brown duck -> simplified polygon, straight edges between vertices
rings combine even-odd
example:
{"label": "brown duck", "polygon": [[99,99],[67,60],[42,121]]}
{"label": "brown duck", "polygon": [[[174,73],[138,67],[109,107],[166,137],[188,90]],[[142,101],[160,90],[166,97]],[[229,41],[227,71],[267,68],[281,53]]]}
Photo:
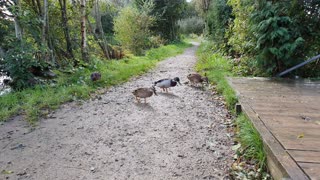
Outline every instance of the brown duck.
{"label": "brown duck", "polygon": [[135,96],[138,103],[140,103],[140,98],[144,98],[144,102],[146,103],[146,98],[150,97],[154,94],[157,95],[156,92],[156,90],[154,86],[150,87],[152,88],[139,88],[135,90],[132,92],[134,96]]}
{"label": "brown duck", "polygon": [[204,77],[203,78],[200,74],[196,73],[192,73],[187,76],[187,77],[189,80],[191,84],[191,85],[195,85],[200,83],[200,84],[204,83],[204,82],[208,84],[208,78],[206,77],[206,73]]}

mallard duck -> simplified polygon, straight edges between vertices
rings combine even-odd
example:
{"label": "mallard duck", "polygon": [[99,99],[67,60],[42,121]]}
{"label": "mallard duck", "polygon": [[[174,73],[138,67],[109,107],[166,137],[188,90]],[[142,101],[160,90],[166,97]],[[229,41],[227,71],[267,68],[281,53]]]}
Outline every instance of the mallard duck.
{"label": "mallard duck", "polygon": [[168,92],[168,88],[176,86],[178,84],[180,84],[181,85],[179,77],[175,77],[174,79],[162,79],[155,82],[154,81],[154,85],[160,88],[162,88],[163,91]]}
{"label": "mallard duck", "polygon": [[96,81],[101,79],[101,74],[98,72],[93,72],[90,77],[92,81]]}
{"label": "mallard duck", "polygon": [[154,86],[153,86],[149,88],[140,88],[136,89],[132,92],[134,96],[135,96],[138,103],[140,103],[140,98],[144,98],[144,102],[146,103],[146,99],[147,97],[151,97],[153,94],[157,95],[156,92],[156,90]]}
{"label": "mallard duck", "polygon": [[206,77],[206,73],[204,77],[203,78],[200,74],[196,73],[192,73],[187,76],[187,77],[189,80],[192,86],[193,85],[200,83],[202,84],[204,82],[208,84],[208,78]]}

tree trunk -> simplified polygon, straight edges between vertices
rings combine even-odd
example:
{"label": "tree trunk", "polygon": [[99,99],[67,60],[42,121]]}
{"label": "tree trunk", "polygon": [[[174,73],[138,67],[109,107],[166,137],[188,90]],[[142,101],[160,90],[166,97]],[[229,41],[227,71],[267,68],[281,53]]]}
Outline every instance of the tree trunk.
{"label": "tree trunk", "polygon": [[43,12],[42,16],[43,18],[42,31],[42,35],[41,40],[42,46],[45,46],[47,41],[46,42],[47,36],[47,25],[48,9],[48,1],[46,0],[42,1],[44,2],[43,7]]}
{"label": "tree trunk", "polygon": [[17,39],[21,41],[22,39],[22,31],[18,18],[18,16],[20,12],[20,0],[14,0],[15,6],[17,7],[15,7],[17,10],[14,16],[15,33]]}
{"label": "tree trunk", "polygon": [[59,0],[59,2],[61,9],[61,14],[62,22],[64,33],[65,38],[67,47],[68,56],[72,58],[74,58],[72,45],[69,31],[67,14],[66,5],[66,0]]}
{"label": "tree trunk", "polygon": [[[98,35],[99,38],[98,39],[99,46],[100,46],[103,52],[104,56],[108,59],[110,59],[110,57],[108,49],[108,44],[106,39],[105,36],[102,26],[101,19],[101,15],[99,9],[99,0],[95,0],[95,11],[96,27],[96,31],[95,29],[94,34]],[[100,43],[99,41],[100,38]]]}
{"label": "tree trunk", "polygon": [[42,13],[40,0],[37,0],[37,4],[39,15],[43,14]]}
{"label": "tree trunk", "polygon": [[[87,45],[86,28],[86,0],[81,0],[80,3],[81,21],[81,49],[82,57],[85,62],[87,62],[89,61],[88,54]],[[77,65],[76,63],[75,65]]]}
{"label": "tree trunk", "polygon": [[[88,18],[87,17],[87,21],[91,32],[93,32],[94,38],[97,41],[99,46],[102,50],[106,58],[107,57],[109,59],[111,59],[111,57],[108,50],[109,50],[108,47],[108,45],[102,42],[100,39],[99,35],[96,32],[95,34],[94,28],[92,24]],[[105,52],[106,50],[106,54]],[[106,56],[107,55],[109,56]]]}

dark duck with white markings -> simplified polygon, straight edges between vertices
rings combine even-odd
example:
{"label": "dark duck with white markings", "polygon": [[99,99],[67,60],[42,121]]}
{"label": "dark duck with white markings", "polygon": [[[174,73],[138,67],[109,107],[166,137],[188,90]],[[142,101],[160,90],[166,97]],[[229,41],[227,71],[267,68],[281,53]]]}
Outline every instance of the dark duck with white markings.
{"label": "dark duck with white markings", "polygon": [[177,84],[181,85],[179,77],[175,77],[174,79],[162,79],[155,82],[154,81],[154,85],[160,88],[162,88],[163,91],[168,92],[168,88],[176,86]]}

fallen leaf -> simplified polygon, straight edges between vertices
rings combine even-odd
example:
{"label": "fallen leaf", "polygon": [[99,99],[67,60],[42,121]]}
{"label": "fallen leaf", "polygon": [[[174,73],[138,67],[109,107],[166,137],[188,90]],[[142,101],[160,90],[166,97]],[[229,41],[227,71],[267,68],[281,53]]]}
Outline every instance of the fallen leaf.
{"label": "fallen leaf", "polygon": [[232,146],[232,150],[234,151],[238,150],[241,146],[240,142],[239,144]]}
{"label": "fallen leaf", "polygon": [[3,170],[2,169],[1,174],[12,174],[13,172],[14,171],[7,170]]}
{"label": "fallen leaf", "polygon": [[320,125],[320,121],[315,121],[316,124]]}
{"label": "fallen leaf", "polygon": [[304,133],[302,133],[298,135],[297,138],[300,139],[298,138],[303,138],[304,137]]}

